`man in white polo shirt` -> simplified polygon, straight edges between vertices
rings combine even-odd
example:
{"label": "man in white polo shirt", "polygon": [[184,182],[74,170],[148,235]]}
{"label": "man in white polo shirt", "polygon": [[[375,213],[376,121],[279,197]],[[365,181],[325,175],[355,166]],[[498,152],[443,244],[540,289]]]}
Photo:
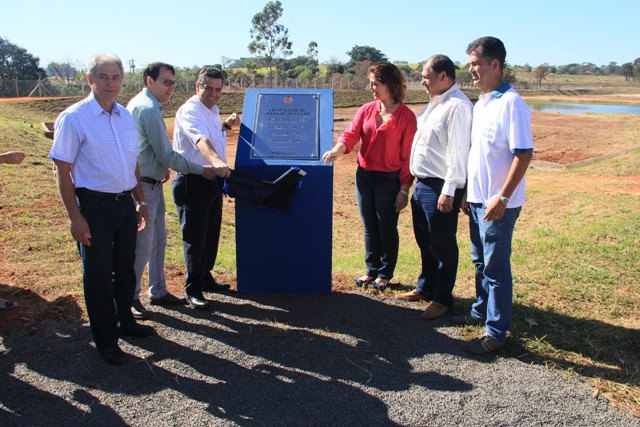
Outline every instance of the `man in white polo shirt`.
{"label": "man in white polo shirt", "polygon": [[470,43],[467,49],[469,57],[469,71],[475,84],[482,92],[474,108],[468,171],[467,199],[463,211],[470,216],[471,257],[475,267],[475,278],[477,299],[470,312],[452,320],[457,324],[485,324],[484,334],[462,345],[462,350],[476,354],[483,354],[495,351],[504,345],[512,320],[512,304],[513,284],[510,261],[513,230],[525,199],[525,174],[533,155],[533,140],[531,126],[531,111],[521,97],[503,78],[506,55],[506,50],[502,42],[494,37],[483,37]]}

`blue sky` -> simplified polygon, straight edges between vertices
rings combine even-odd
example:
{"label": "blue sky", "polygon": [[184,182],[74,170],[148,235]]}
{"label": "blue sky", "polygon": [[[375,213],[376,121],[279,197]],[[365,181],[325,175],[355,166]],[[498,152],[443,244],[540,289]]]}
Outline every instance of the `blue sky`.
{"label": "blue sky", "polygon": [[[640,31],[638,27],[640,0],[611,0],[604,2],[570,0],[502,1],[367,0],[281,0],[284,12],[280,22],[288,28],[295,56],[305,54],[309,41],[318,43],[319,60],[323,63],[332,57],[344,63],[350,58],[345,54],[355,45],[368,45],[378,49],[391,59],[418,63],[436,53],[443,53],[464,64],[467,60],[466,47],[471,40],[486,35],[500,37],[507,47],[507,61],[513,65],[548,63],[554,65],[589,62],[602,66],[614,61],[620,65],[640,57]],[[195,1],[108,0],[100,2],[20,0],[4,7],[0,19],[0,36],[38,56],[43,67],[50,62],[73,62],[83,67],[91,53],[110,51],[120,56],[125,63],[133,58],[138,68],[154,61],[167,62],[179,67],[220,63],[223,56],[229,58],[250,57],[247,47],[250,40],[251,17],[263,9],[267,0]]]}

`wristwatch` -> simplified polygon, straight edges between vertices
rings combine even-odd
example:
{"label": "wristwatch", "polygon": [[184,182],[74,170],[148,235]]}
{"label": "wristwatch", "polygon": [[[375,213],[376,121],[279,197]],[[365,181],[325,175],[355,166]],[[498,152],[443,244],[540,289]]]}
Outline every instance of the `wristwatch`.
{"label": "wristwatch", "polygon": [[509,201],[509,197],[508,197],[501,195],[500,194],[499,198],[501,202],[505,205],[507,205]]}

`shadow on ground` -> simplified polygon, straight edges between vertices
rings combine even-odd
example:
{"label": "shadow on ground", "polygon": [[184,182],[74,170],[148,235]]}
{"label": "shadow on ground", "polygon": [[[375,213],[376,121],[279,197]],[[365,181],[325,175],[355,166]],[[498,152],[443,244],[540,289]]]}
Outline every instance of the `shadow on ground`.
{"label": "shadow on ground", "polygon": [[[159,336],[134,340],[123,346],[127,351],[144,356],[124,367],[110,367],[100,360],[92,344],[89,326],[77,319],[41,324],[37,333],[14,330],[3,338],[4,353],[0,359],[3,373],[0,417],[12,423],[41,424],[54,415],[61,423],[96,422],[112,425],[124,423],[117,406],[98,397],[103,392],[147,399],[151,396],[176,394],[206,407],[211,416],[244,425],[275,423],[334,423],[394,424],[387,415],[388,408],[380,399],[365,391],[369,388],[386,391],[407,389],[417,384],[433,390],[463,392],[472,389],[470,384],[452,376],[435,372],[413,372],[411,360],[432,353],[448,352],[458,347],[456,340],[419,321],[416,309],[394,305],[356,294],[336,294],[329,296],[265,296],[220,299],[216,313],[195,311],[183,306],[173,311],[164,309],[155,313],[154,322],[159,332]],[[66,383],[65,389],[49,389],[45,381],[40,388],[33,375]],[[170,412],[165,424],[180,423],[180,415]],[[407,337],[407,321],[420,331]]]}
{"label": "shadow on ground", "polygon": [[[56,301],[51,304],[70,314],[62,321],[30,322],[28,327],[15,327],[3,336],[0,360],[0,418],[3,424],[45,425],[53,419],[65,425],[81,422],[91,425],[139,424],[156,408],[156,422],[165,425],[211,422],[202,413],[239,425],[292,424],[349,425],[396,425],[389,415],[389,406],[380,396],[417,387],[436,392],[465,394],[473,390],[474,385],[457,374],[455,365],[467,358],[491,363],[491,358],[470,357],[459,350],[460,343],[453,328],[446,327],[446,321],[425,322],[419,319],[420,306],[353,293],[339,293],[328,296],[217,296],[214,314],[182,307],[172,310],[158,307],[152,321],[158,332],[157,336],[126,341],[122,347],[138,359],[123,367],[111,367],[102,361],[93,347],[89,328],[72,301]],[[600,334],[619,337],[616,352],[638,351],[637,332],[597,322],[565,318],[559,315],[516,306],[517,317],[534,315],[541,324],[547,341],[568,351],[578,351],[584,344],[566,338],[572,331],[554,327],[563,323],[592,330],[594,338]],[[517,333],[502,355],[521,358],[525,352],[518,340],[524,333],[519,326],[523,319],[517,318]],[[450,363],[418,371],[413,368],[416,360],[435,360],[443,357]],[[467,300],[455,307],[460,310]]]}

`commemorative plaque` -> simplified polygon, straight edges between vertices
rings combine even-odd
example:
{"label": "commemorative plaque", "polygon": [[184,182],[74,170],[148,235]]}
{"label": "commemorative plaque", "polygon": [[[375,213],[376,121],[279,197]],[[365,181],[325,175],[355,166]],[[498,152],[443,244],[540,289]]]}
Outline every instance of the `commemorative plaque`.
{"label": "commemorative plaque", "polygon": [[333,147],[333,90],[251,89],[246,91],[234,171],[275,184],[287,176],[296,178],[296,188],[284,207],[240,197],[235,198],[237,285],[239,294],[254,293],[330,294],[331,288],[333,190],[333,164],[323,165],[322,154]]}
{"label": "commemorative plaque", "polygon": [[254,126],[251,155],[252,159],[284,159],[307,160],[318,160],[320,156],[319,149],[319,104],[320,96],[316,94],[258,94],[256,114]]}

